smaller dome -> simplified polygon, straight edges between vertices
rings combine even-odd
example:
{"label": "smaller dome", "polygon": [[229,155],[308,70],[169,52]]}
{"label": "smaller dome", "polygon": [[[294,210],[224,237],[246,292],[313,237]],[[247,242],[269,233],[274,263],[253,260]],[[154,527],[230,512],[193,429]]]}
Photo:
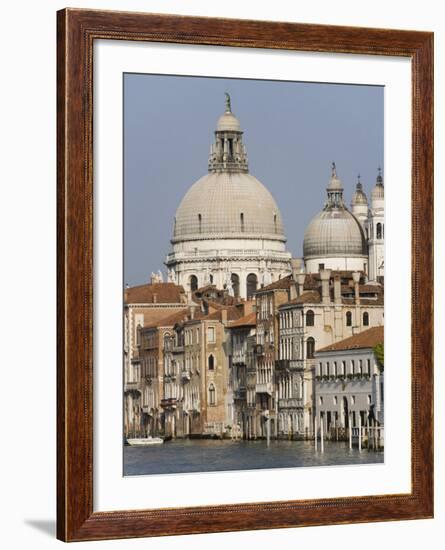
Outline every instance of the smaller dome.
{"label": "smaller dome", "polygon": [[366,243],[363,231],[360,224],[354,216],[345,208],[338,208],[334,209],[328,208],[318,214],[312,219],[307,228],[304,235],[303,252],[305,259],[338,256],[342,257],[363,256],[367,254]]}
{"label": "smaller dome", "polygon": [[233,113],[227,111],[218,119],[216,131],[221,132],[229,131],[240,132],[242,131],[239,121]]}
{"label": "smaller dome", "polygon": [[378,171],[378,175],[376,179],[376,183],[371,193],[371,197],[373,201],[374,200],[384,199],[384,191],[383,178],[381,174],[381,168],[379,167]]}
{"label": "smaller dome", "polygon": [[364,191],[363,192],[363,187],[361,182],[360,179],[360,174],[358,177],[358,181],[356,185],[356,190],[352,198],[351,205],[353,206],[364,205],[368,205],[367,197]]}

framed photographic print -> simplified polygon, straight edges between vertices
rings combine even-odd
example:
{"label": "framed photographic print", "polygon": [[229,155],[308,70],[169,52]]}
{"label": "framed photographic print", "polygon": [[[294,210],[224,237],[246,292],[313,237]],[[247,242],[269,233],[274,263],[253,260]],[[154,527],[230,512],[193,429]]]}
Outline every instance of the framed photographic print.
{"label": "framed photographic print", "polygon": [[433,34],[421,32],[67,9],[58,13],[58,537],[66,541],[165,535],[433,517],[432,365],[433,119]]}

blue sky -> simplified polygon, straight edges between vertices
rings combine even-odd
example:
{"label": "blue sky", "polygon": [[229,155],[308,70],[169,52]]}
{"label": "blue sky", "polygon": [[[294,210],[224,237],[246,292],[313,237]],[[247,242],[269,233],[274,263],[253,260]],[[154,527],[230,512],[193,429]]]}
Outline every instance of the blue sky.
{"label": "blue sky", "polygon": [[124,281],[131,285],[146,283],[152,271],[165,270],[163,262],[169,250],[175,211],[188,188],[207,171],[208,153],[218,117],[225,111],[224,92],[229,92],[232,99],[232,110],[241,122],[249,159],[249,169],[272,193],[281,211],[288,241],[287,246],[295,258],[301,256],[304,231],[311,217],[323,208],[332,160],[336,162],[338,175],[342,180],[348,206],[359,174],[368,197],[374,183],[378,166],[384,166],[384,87],[351,85],[132,74],[124,74]]}

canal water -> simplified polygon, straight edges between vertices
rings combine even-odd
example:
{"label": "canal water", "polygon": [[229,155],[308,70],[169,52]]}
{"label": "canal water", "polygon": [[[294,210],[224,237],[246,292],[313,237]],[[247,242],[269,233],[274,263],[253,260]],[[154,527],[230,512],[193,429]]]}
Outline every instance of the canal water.
{"label": "canal water", "polygon": [[124,446],[124,476],[136,475],[245,470],[272,468],[285,468],[309,466],[320,466],[383,463],[385,455],[381,452],[369,452],[365,449],[360,452],[356,449],[349,450],[347,443],[325,441],[324,454],[315,452],[313,441],[271,441],[269,447],[264,440],[233,442],[229,440],[202,440],[176,439],[163,444],[144,447]]}

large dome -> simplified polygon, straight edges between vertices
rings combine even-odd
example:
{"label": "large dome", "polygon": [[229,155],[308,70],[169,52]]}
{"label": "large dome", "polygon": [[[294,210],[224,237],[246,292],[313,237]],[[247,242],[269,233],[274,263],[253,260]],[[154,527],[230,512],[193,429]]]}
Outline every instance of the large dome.
{"label": "large dome", "polygon": [[365,235],[359,221],[345,208],[330,208],[328,207],[315,216],[311,221],[305,231],[303,247],[304,258],[337,257],[363,256],[367,254]]}
{"label": "large dome", "polygon": [[265,238],[285,242],[284,230],[281,215],[273,196],[260,181],[248,173],[238,172],[214,172],[206,175],[197,181],[188,191],[177,209],[172,243],[186,240],[220,238],[253,238],[258,239]]}

